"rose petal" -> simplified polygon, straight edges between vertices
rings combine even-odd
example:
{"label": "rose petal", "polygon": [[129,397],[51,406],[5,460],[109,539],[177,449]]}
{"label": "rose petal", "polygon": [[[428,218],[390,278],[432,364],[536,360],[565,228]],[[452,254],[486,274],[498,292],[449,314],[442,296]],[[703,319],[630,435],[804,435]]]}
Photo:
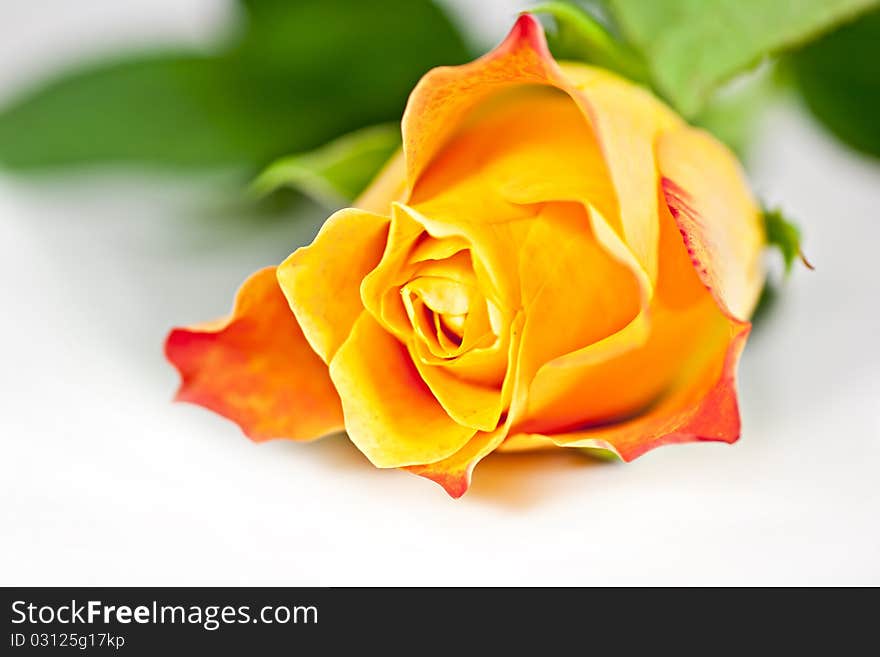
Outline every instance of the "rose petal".
{"label": "rose petal", "polygon": [[[561,431],[580,426],[616,422],[644,411],[680,378],[688,377],[688,385],[693,385],[700,367],[704,367],[705,351],[711,352],[716,360],[722,359],[725,345],[730,339],[727,320],[720,313],[711,299],[707,298],[702,304],[684,311],[673,312],[663,306],[654,306],[650,316],[650,327],[647,339],[643,345],[613,353],[600,360],[568,362],[565,356],[543,366],[533,380],[529,394],[528,409],[518,428],[527,432]],[[623,339],[622,334],[613,337]]]}
{"label": "rose petal", "polygon": [[489,431],[494,430],[497,426],[503,410],[501,390],[471,382],[460,378],[444,367],[427,364],[421,360],[415,350],[411,349],[412,359],[421,377],[443,408],[456,422],[476,430]]}
{"label": "rose petal", "polygon": [[351,439],[373,464],[379,467],[397,467],[434,462],[454,454],[474,435],[475,430],[453,421],[434,397],[418,373],[405,347],[379,324],[368,311],[364,311],[355,323],[347,340],[337,351],[330,364],[330,375],[342,401],[346,428]]}
{"label": "rose petal", "polygon": [[451,497],[456,499],[462,496],[469,488],[473,471],[476,465],[484,458],[503,443],[507,427],[502,427],[492,432],[479,432],[461,449],[451,456],[438,462],[421,465],[410,466],[406,468],[409,472],[429,479],[442,486]]}
{"label": "rose petal", "polygon": [[[470,238],[475,236],[459,228],[429,219],[408,206],[396,202],[393,206],[391,227],[387,247],[380,263],[363,281],[362,294],[364,304],[383,326],[405,343],[409,343],[411,333],[410,324],[405,307],[397,286],[403,285],[417,269],[441,271],[445,265],[421,260],[413,266],[408,265],[412,256],[423,258],[428,254],[436,256],[450,252],[457,253],[463,244],[473,252],[471,263],[482,293],[491,300],[495,307],[515,307],[517,303],[504,305],[495,287],[495,281],[504,281],[503,277],[491,278],[480,264],[494,256],[485,250],[499,249],[499,244],[481,240],[475,245]],[[491,346],[475,348],[446,365],[449,370],[464,379],[489,385],[500,384],[507,369],[507,352],[509,337],[507,330],[499,329],[499,341]],[[498,253],[499,258],[516,258],[507,248],[503,253]],[[508,292],[515,283],[514,278],[504,283]],[[431,240],[419,241],[427,235]],[[506,232],[503,225],[497,232]],[[446,243],[449,249],[438,246]]]}
{"label": "rose petal", "polygon": [[581,100],[581,105],[592,123],[617,194],[624,239],[653,282],[656,278],[659,206],[656,192],[659,182],[654,150],[654,144],[661,134],[682,124],[681,119],[646,90],[604,70],[577,64],[566,64],[561,67],[565,76],[576,89],[574,97]]}
{"label": "rose petal", "polygon": [[[508,434],[511,424],[511,418],[508,414],[503,425],[490,432],[481,431],[476,433],[466,444],[453,454],[443,459],[430,463],[410,466],[406,468],[410,472],[429,479],[441,485],[451,497],[457,498],[463,495],[469,487],[473,470],[478,463],[502,444]],[[511,322],[511,340],[509,350],[509,359],[513,364],[519,361],[517,355],[520,348],[524,317],[522,313],[518,313]],[[505,380],[502,392],[502,404],[509,404],[515,390],[523,385],[518,366],[514,367]]]}
{"label": "rose petal", "polygon": [[488,215],[497,221],[468,220],[469,215],[476,218],[485,216],[486,208],[470,206],[470,215],[468,202],[473,196],[461,198],[450,205],[443,207],[433,202],[426,204],[431,214],[422,211],[422,207],[395,205],[401,220],[405,217],[437,240],[464,240],[469,244],[472,255],[471,260],[474,273],[484,296],[500,309],[518,308],[521,304],[518,277],[519,258],[516,248],[512,248],[529,230],[528,222],[534,217],[535,211],[533,207],[507,204],[507,214],[498,208]]}
{"label": "rose petal", "polygon": [[[671,214],[664,209],[660,226],[660,266],[656,292],[649,311],[650,332],[644,345],[603,360],[582,359],[585,354],[572,354],[547,364],[539,372],[530,388],[527,420],[512,429],[515,445],[529,444],[522,436],[540,436],[563,446],[596,447],[614,450],[627,461],[661,444],[697,440],[720,440],[732,443],[740,435],[735,386],[736,365],[751,326],[728,315],[703,286]],[[578,424],[606,423],[602,426],[573,428]]]}
{"label": "rose petal", "polygon": [[710,359],[710,365],[703,370],[696,381],[688,385],[678,387],[655,406],[633,420],[585,430],[556,434],[524,434],[528,437],[546,438],[561,446],[570,447],[587,447],[607,449],[616,453],[625,461],[630,461],[659,445],[697,441],[710,441],[735,442],[740,436],[740,423],[735,385],[736,366],[750,329],[748,323],[731,326],[730,341],[717,357]]}
{"label": "rose petal", "polygon": [[[523,334],[520,366],[524,376],[530,379],[544,363],[613,335],[631,323],[641,310],[642,293],[639,283],[629,267],[611,257],[601,245],[590,229],[590,222],[582,206],[574,203],[553,203],[544,205],[537,217],[530,221],[528,235],[518,246],[520,261],[518,278],[522,287],[522,301],[526,318]],[[547,322],[554,317],[562,321]]]}
{"label": "rose petal", "polygon": [[330,380],[327,367],[309,346],[277,283],[275,267],[270,267],[255,273],[244,283],[237,295],[232,315],[225,320],[171,331],[165,345],[166,356],[181,374],[182,382],[175,399],[201,405],[230,419],[240,425],[245,434],[256,441],[278,438],[308,440],[343,429],[340,401]]}
{"label": "rose petal", "polygon": [[424,231],[423,227],[400,211],[400,204],[394,203],[391,209],[390,227],[381,257],[374,267],[362,280],[360,286],[360,295],[364,307],[371,312],[376,320],[402,341],[407,341],[411,332],[411,325],[399,289],[410,277],[412,270],[408,256],[412,253]]}
{"label": "rose petal", "polygon": [[633,321],[617,333],[583,348],[546,361],[537,372],[530,388],[527,413],[518,426],[523,431],[557,431],[579,425],[614,421],[642,410],[659,397],[672,383],[687,372],[688,363],[702,352],[723,347],[728,339],[728,320],[701,283],[692,265],[674,220],[664,207],[660,230],[660,263],[657,287],[650,301]]}
{"label": "rose petal", "polygon": [[384,250],[389,222],[387,218],[357,209],[344,209],[331,216],[325,223],[311,245],[298,249],[278,267],[278,281],[308,341],[324,361],[329,363],[336,351],[347,338],[353,325],[363,310],[360,292],[361,281],[378,263]]}
{"label": "rose petal", "polygon": [[744,320],[750,316],[756,304],[764,282],[761,254],[765,240],[760,211],[752,197],[739,165],[728,149],[702,130],[684,127],[664,134],[657,144],[657,162],[663,177],[662,186],[666,201],[677,222],[693,262],[702,280],[724,310],[736,318]]}
{"label": "rose petal", "polygon": [[615,193],[597,141],[582,111],[570,96],[556,88],[521,85],[505,93],[494,95],[464,118],[464,126],[452,135],[420,177],[408,202],[430,217],[494,223],[511,218],[510,204],[529,205],[551,201],[589,201],[614,221],[619,213]]}
{"label": "rose petal", "polygon": [[647,91],[606,71],[579,64],[557,65],[548,51],[541,26],[532,16],[522,15],[503,43],[486,56],[464,66],[436,68],[425,75],[411,94],[403,120],[403,133],[408,185],[412,190],[470,112],[495,95],[523,85],[545,85],[558,88],[571,96],[583,113],[587,124],[591,126],[614,187],[619,212],[614,212],[601,197],[576,199],[584,202],[592,201],[621,235],[653,283],[657,275],[658,201],[655,192],[659,180],[652,147],[661,133],[681,125],[681,120]]}
{"label": "rose petal", "polygon": [[466,113],[491,94],[522,83],[549,84],[556,80],[563,81],[559,69],[548,50],[541,25],[531,15],[521,15],[517,21],[505,41],[490,53],[468,64],[454,67],[438,67],[425,74],[411,93],[402,121],[403,143],[406,156],[407,179],[411,187],[458,126]]}

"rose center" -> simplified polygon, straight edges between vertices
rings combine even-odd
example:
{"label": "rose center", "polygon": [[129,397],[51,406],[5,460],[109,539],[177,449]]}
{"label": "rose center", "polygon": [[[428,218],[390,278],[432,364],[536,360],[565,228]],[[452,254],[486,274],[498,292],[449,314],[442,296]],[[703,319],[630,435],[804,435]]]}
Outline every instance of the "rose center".
{"label": "rose center", "polygon": [[440,276],[422,275],[414,278],[401,288],[403,303],[415,334],[435,357],[446,359],[454,358],[469,350],[494,338],[486,301],[480,293],[473,281],[462,276],[462,281]]}
{"label": "rose center", "polygon": [[456,340],[460,344],[463,337],[464,328],[467,317],[467,314],[451,314],[443,313],[436,316],[439,318],[439,328],[452,340]]}

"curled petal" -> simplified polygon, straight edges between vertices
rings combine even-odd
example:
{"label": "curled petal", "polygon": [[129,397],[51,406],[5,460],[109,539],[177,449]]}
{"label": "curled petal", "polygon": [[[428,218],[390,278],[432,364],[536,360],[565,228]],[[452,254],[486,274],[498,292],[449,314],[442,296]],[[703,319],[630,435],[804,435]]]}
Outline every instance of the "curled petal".
{"label": "curled petal", "polygon": [[276,438],[307,440],[343,429],[340,401],[329,377],[327,367],[308,344],[277,283],[275,267],[270,267],[257,272],[246,281],[237,295],[232,315],[221,321],[172,330],[167,339],[165,349],[167,358],[180,372],[182,382],[175,399],[201,405],[236,422],[248,437],[258,441]]}
{"label": "curled petal", "polygon": [[[580,352],[589,345],[601,343],[622,332],[628,337],[625,349],[631,348],[629,337],[643,330],[643,322],[639,320],[647,293],[627,263],[614,257],[599,241],[582,206],[574,203],[557,203],[543,205],[540,212],[530,223],[528,232],[518,246],[524,315],[520,349],[516,363],[518,383],[507,418],[516,428],[527,422],[535,393],[533,381],[545,363],[568,354]],[[566,409],[577,414],[588,412],[589,405],[566,403]],[[561,318],[549,323],[547,317]]]}
{"label": "curled petal", "polygon": [[[474,468],[480,461],[502,445],[510,431],[512,415],[508,414],[503,424],[492,431],[478,431],[455,452],[442,459],[422,464],[413,465],[404,469],[431,480],[442,486],[451,497],[459,498],[468,490]],[[509,404],[516,391],[523,389],[523,379],[519,366],[515,364],[513,369],[505,380],[501,395],[504,403]],[[516,363],[520,360],[516,356],[520,349],[524,315],[520,313],[514,317],[511,326],[510,361]]]}
{"label": "curled petal", "polygon": [[409,203],[430,217],[494,223],[516,218],[517,207],[556,201],[590,202],[616,221],[619,214],[615,192],[596,138],[582,110],[570,95],[555,87],[526,84],[495,95],[468,114],[460,128],[440,150],[415,185]]}
{"label": "curled petal", "polygon": [[278,281],[308,341],[323,360],[329,363],[336,351],[347,338],[353,325],[363,310],[360,292],[361,280],[378,264],[385,246],[389,223],[387,218],[357,209],[345,209],[336,213],[327,220],[312,244],[297,250],[278,267]]}
{"label": "curled petal", "polygon": [[681,120],[668,108],[647,91],[604,70],[577,64],[567,64],[562,67],[566,77],[574,87],[573,97],[578,100],[593,126],[613,183],[620,209],[620,226],[623,238],[653,282],[656,278],[658,270],[657,246],[660,209],[656,192],[659,184],[654,145],[660,135],[681,125]]}
{"label": "curled petal", "polygon": [[736,319],[747,320],[754,310],[764,282],[761,254],[765,240],[759,209],[751,195],[739,165],[727,148],[703,131],[686,127],[664,134],[657,144],[657,162],[663,177],[662,187],[667,205],[676,221],[698,275],[724,311]]}
{"label": "curled petal", "polygon": [[363,305],[385,328],[405,341],[409,333],[409,322],[399,289],[412,273],[408,257],[423,232],[423,228],[400,210],[400,205],[396,203],[392,206],[387,237],[379,259],[370,272],[365,275],[360,283],[359,294]]}
{"label": "curled petal", "polygon": [[708,395],[704,377],[707,370],[719,368],[728,345],[741,328],[742,323],[726,315],[703,285],[693,265],[676,223],[670,212],[663,208],[660,226],[659,245],[660,257],[657,285],[652,292],[649,305],[644,304],[636,318],[620,331],[585,348],[565,354],[544,364],[531,383],[527,411],[514,428],[514,432],[550,434],[572,431],[576,428],[617,423],[645,412],[676,387]]}
{"label": "curled petal", "polygon": [[496,427],[503,411],[501,390],[471,382],[456,376],[446,368],[426,364],[413,352],[413,361],[420,375],[438,401],[449,415],[462,425],[490,432]]}
{"label": "curled petal", "polygon": [[410,466],[405,469],[412,473],[427,478],[442,486],[452,498],[459,498],[468,490],[474,468],[480,461],[501,445],[504,440],[506,432],[506,427],[501,427],[491,432],[479,432],[463,447],[452,455],[440,461],[423,465]]}
{"label": "curled petal", "polygon": [[[498,238],[517,228],[513,223],[503,223],[497,226],[488,226],[475,222],[467,224],[466,228],[434,220],[403,204],[395,203],[393,207],[391,227],[387,246],[381,262],[364,280],[361,290],[364,303],[378,321],[405,343],[409,342],[409,322],[399,288],[416,271],[433,271],[444,264],[431,258],[451,257],[460,251],[469,252],[474,275],[482,291],[494,308],[515,307],[516,303],[504,303],[510,298],[510,289],[515,282],[513,277],[505,277],[506,268],[497,264],[500,260],[515,266],[515,253]],[[477,347],[446,365],[449,371],[464,378],[490,385],[500,384],[507,369],[508,332],[497,328],[501,334],[498,342],[490,347]],[[480,265],[485,262],[494,262],[496,267],[488,271]],[[503,286],[506,292],[500,294],[496,289]],[[418,243],[424,236],[432,239]]]}
{"label": "curled petal", "polygon": [[330,364],[330,374],[342,401],[346,429],[352,441],[376,467],[397,467],[434,462],[455,454],[475,433],[475,429],[458,424],[444,410],[421,379],[405,347],[381,326],[369,312],[364,311],[355,323],[349,337],[336,353]]}
{"label": "curled petal", "polygon": [[559,68],[548,50],[542,27],[534,17],[526,14],[520,16],[505,41],[490,53],[469,64],[453,67],[438,67],[427,73],[417,84],[410,97],[403,118],[402,126],[407,178],[411,187],[457,127],[467,112],[494,93],[522,83],[549,84],[563,81]]}
{"label": "curled petal", "polygon": [[[653,283],[657,276],[658,202],[656,191],[659,181],[653,146],[660,135],[681,125],[681,120],[648,92],[610,73],[584,65],[566,64],[560,67],[549,53],[541,26],[534,17],[526,14],[521,16],[503,43],[486,56],[464,66],[436,68],[425,75],[413,91],[403,118],[403,136],[407,181],[411,192],[432,161],[474,110],[495,95],[519,87],[534,85],[554,87],[566,93],[574,100],[593,132],[604,162],[599,179],[609,174],[616,197],[613,213],[611,203],[597,197],[593,202],[625,241]],[[590,201],[584,198],[564,200]]]}

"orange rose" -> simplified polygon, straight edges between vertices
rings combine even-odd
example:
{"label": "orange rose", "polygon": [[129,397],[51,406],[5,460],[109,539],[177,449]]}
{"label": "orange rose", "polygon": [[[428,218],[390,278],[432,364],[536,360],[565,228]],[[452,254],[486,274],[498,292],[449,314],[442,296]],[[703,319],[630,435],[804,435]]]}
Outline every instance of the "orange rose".
{"label": "orange rose", "polygon": [[415,87],[403,117],[403,154],[392,160],[355,206],[330,216],[311,245],[297,250],[279,267],[258,272],[242,286],[230,319],[171,332],[166,352],[183,377],[178,399],[201,404],[235,420],[254,441],[274,438],[311,439],[344,428],[356,446],[379,468],[404,468],[438,482],[455,498],[466,492],[474,465],[492,451],[552,446],[602,448],[628,461],[661,444],[699,440],[735,441],[740,436],[734,372],[764,278],[760,256],[765,241],[759,212],[733,155],[712,137],[687,125],[648,92],[608,72],[580,64],[557,64],[548,53],[540,25],[526,14],[496,51],[468,65],[431,70]]}

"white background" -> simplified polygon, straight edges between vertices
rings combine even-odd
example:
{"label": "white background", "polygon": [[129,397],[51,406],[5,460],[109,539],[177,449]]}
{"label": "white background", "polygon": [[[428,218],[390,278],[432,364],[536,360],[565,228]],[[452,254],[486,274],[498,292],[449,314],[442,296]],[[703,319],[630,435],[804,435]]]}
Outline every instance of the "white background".
{"label": "white background", "polygon": [[[240,280],[259,266],[276,263],[315,231],[311,224],[237,224],[209,199],[216,180],[195,184],[171,178],[110,174],[57,181],[0,177],[0,585],[180,585],[513,584],[880,584],[880,174],[880,163],[849,153],[818,129],[796,106],[776,108],[766,118],[749,167],[757,192],[800,219],[817,272],[795,271],[775,315],[750,341],[740,370],[744,438],[734,446],[707,444],[661,448],[626,466],[593,463],[568,452],[492,457],[478,467],[471,492],[454,502],[437,485],[402,472],[376,470],[342,437],[311,444],[250,444],[231,423],[193,406],[169,403],[178,379],[161,355],[168,327],[225,314]],[[221,0],[3,0],[0,4],[0,102],[29,80],[80,57],[157,42],[205,43],[224,22],[227,5]],[[502,37],[521,3],[473,3],[451,2],[472,17],[467,31],[483,43]]]}

